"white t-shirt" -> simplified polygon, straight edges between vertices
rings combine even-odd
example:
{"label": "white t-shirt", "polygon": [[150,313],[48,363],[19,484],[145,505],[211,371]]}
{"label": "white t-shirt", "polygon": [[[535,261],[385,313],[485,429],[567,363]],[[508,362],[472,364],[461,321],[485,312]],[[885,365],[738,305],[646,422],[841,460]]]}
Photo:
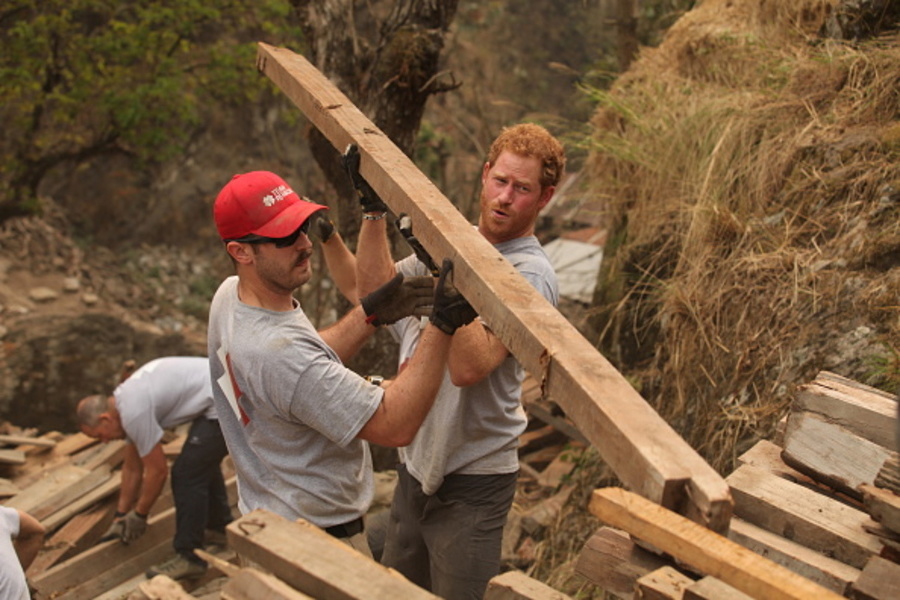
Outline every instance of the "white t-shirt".
{"label": "white t-shirt", "polygon": [[20,519],[17,509],[5,506],[0,506],[0,597],[4,600],[29,600],[30,596],[25,575],[12,541],[20,532]]}
{"label": "white t-shirt", "polygon": [[161,439],[165,429],[189,422],[202,415],[211,419],[217,418],[213,402],[208,359],[204,357],[177,356],[159,358],[146,363],[115,389],[113,394],[127,440],[134,444],[141,458],[146,456]]}
{"label": "white t-shirt", "polygon": [[299,306],[288,312],[271,311],[241,303],[237,291],[238,277],[226,278],[217,291],[211,304],[208,338],[214,397],[223,433],[236,468],[241,513],[263,508],[292,520],[303,518],[322,528],[354,520],[366,513],[375,492],[369,445],[356,437],[380,404],[384,391],[344,366],[335,352],[324,342]]}

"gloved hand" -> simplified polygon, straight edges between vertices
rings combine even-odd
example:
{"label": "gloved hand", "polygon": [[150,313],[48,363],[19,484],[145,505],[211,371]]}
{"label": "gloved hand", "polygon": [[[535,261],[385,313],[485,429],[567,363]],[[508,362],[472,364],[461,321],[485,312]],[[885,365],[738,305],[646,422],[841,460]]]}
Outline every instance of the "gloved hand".
{"label": "gloved hand", "polygon": [[368,322],[376,326],[393,323],[405,317],[412,316],[425,316],[431,314],[434,295],[433,278],[428,276],[414,277],[405,277],[399,273],[395,277],[360,300]]}
{"label": "gloved hand", "polygon": [[121,517],[114,520],[110,526],[100,539],[99,542],[104,542],[116,539],[120,540],[124,537],[125,525]]}
{"label": "gloved hand", "polygon": [[359,172],[360,156],[358,148],[355,144],[349,144],[341,158],[342,163],[357,194],[364,213],[381,212],[387,212],[388,208]]}
{"label": "gloved hand", "polygon": [[468,324],[478,315],[461,293],[452,284],[452,261],[446,257],[443,261],[437,285],[434,295],[434,307],[430,319],[431,323],[445,333],[452,335],[458,328]]}
{"label": "gloved hand", "polygon": [[146,532],[147,526],[147,516],[139,514],[133,510],[126,514],[121,521],[124,525],[124,531],[122,537],[123,542],[126,544],[136,540]]}
{"label": "gloved hand", "polygon": [[311,217],[314,220],[309,232],[319,238],[322,243],[326,243],[335,232],[335,227],[333,222],[328,217],[324,215],[324,211],[319,211]]}

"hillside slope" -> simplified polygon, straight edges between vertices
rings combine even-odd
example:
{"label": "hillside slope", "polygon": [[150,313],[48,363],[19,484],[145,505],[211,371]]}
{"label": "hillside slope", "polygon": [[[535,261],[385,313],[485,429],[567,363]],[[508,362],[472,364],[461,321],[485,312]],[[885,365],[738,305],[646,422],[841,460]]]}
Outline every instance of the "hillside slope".
{"label": "hillside slope", "polygon": [[753,0],[707,0],[674,25],[659,48],[645,51],[608,94],[597,93],[602,106],[593,119],[592,189],[608,201],[611,232],[606,265],[596,298],[594,323],[602,348],[662,414],[720,471],[729,472],[735,457],[752,442],[771,433],[795,385],[813,379],[818,370],[827,369],[895,393],[900,385],[900,108],[900,39],[896,31],[856,44],[823,36],[835,2],[808,0],[784,5]]}

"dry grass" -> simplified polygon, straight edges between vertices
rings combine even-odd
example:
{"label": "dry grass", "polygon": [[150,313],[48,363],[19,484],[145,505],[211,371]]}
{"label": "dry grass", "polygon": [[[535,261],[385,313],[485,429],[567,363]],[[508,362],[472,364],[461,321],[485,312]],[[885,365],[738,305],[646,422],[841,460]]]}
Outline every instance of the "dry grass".
{"label": "dry grass", "polygon": [[[595,193],[609,199],[608,222],[611,232],[594,324],[599,346],[658,411],[723,475],[732,471],[737,456],[760,438],[768,438],[787,408],[796,385],[812,380],[819,370],[829,370],[894,392],[900,388],[900,47],[898,36],[853,45],[815,37],[834,2],[809,0],[795,3],[723,2],[709,0],[678,22],[658,49],[648,50],[609,92],[598,92],[589,168]],[[581,532],[580,543],[595,529],[572,498],[573,511],[545,541],[539,575],[569,591],[586,594],[571,577],[570,538]]]}

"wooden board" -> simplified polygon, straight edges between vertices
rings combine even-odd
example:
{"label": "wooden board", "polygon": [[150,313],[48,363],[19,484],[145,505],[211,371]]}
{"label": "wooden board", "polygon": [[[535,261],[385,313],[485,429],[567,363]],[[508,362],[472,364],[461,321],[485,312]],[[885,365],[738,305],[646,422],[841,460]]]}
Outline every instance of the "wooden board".
{"label": "wooden board", "polygon": [[724,531],[731,516],[732,501],[724,481],[644,400],[625,378],[479,234],[408,158],[319,71],[302,56],[287,49],[259,43],[257,67],[277,85],[340,152],[352,142],[359,147],[361,157],[360,172],[396,214],[407,213],[413,220],[417,237],[438,263],[447,256],[454,261],[454,282],[503,343],[577,425],[624,483],[659,504],[684,511],[687,516],[716,530]]}
{"label": "wooden board", "polygon": [[785,433],[783,457],[785,463],[815,479],[828,485],[854,498],[861,499],[862,495],[857,488],[862,484],[872,484],[890,453],[887,449],[835,423],[831,418],[816,413],[793,411],[789,417]]}
{"label": "wooden board", "polygon": [[222,600],[313,600],[312,598],[294,589],[279,579],[271,575],[252,568],[245,568],[229,580],[222,589],[220,596]]}
{"label": "wooden board", "polygon": [[900,564],[875,556],[866,565],[859,579],[853,584],[849,596],[856,600],[896,600],[900,594]]}
{"label": "wooden board", "polygon": [[751,597],[737,590],[723,582],[715,578],[707,576],[685,588],[683,598],[683,600],[749,600]]}
{"label": "wooden board", "polygon": [[228,543],[240,556],[262,565],[274,575],[295,589],[320,600],[393,600],[399,598],[407,600],[437,600],[436,596],[411,583],[397,572],[379,564],[306,521],[290,521],[271,512],[257,509],[232,522],[227,528]]}
{"label": "wooden board", "polygon": [[483,597],[484,600],[570,600],[569,596],[545,584],[530,577],[519,571],[508,571],[492,578],[489,582]]}
{"label": "wooden board", "polygon": [[175,509],[171,508],[162,514],[149,517],[147,533],[128,545],[116,540],[101,543],[35,576],[31,582],[41,595],[46,598],[55,593],[60,593],[56,597],[69,599],[80,598],[93,598],[97,593],[140,573],[147,567],[163,559],[172,552],[172,539],[175,527]]}
{"label": "wooden board", "polygon": [[609,527],[601,527],[589,539],[581,551],[575,566],[575,571],[595,585],[618,598],[631,599],[638,580],[647,574],[669,564],[667,560],[636,545],[625,532]]}
{"label": "wooden board", "polygon": [[[26,445],[44,448],[53,448],[57,443],[55,440],[44,437],[20,436],[0,434],[0,444],[5,445]],[[20,450],[25,451],[21,447]]]}
{"label": "wooden board", "polygon": [[814,381],[799,387],[792,406],[792,411],[806,411],[819,413],[840,426],[885,448],[894,448],[896,441],[897,402],[889,394],[829,372],[820,372]]}
{"label": "wooden board", "polygon": [[6,505],[25,511],[40,520],[60,509],[63,505],[96,487],[109,478],[109,469],[90,470],[72,465],[64,465],[53,470],[47,476],[28,487],[6,501]]}
{"label": "wooden board", "polygon": [[115,510],[115,499],[111,498],[89,510],[80,513],[72,518],[46,539],[42,548],[28,570],[27,575],[32,578],[45,571],[59,562],[83,551],[97,542],[109,526],[112,521]]}
{"label": "wooden board", "polygon": [[675,513],[653,503],[640,496],[619,488],[602,488],[594,491],[589,507],[591,512],[603,521],[649,543],[700,573],[713,576],[752,597],[769,600],[804,599],[815,598],[819,600],[838,599],[840,596],[745,548]]}
{"label": "wooden board", "polygon": [[896,533],[900,533],[900,496],[892,491],[869,485],[862,485],[861,489],[863,496],[866,509],[873,519],[877,521],[890,530]]}
{"label": "wooden board", "polygon": [[681,600],[685,589],[695,581],[671,566],[664,566],[643,576],[637,580],[635,598],[642,600]]}
{"label": "wooden board", "polygon": [[751,523],[858,568],[862,568],[870,556],[880,552],[881,545],[876,538],[863,530],[863,524],[869,520],[869,514],[750,465],[742,465],[727,478],[735,498],[735,515]]}
{"label": "wooden board", "polygon": [[728,536],[733,541],[750,550],[767,558],[816,583],[841,595],[845,595],[851,583],[859,577],[861,571],[802,545],[738,518],[733,518]]}

